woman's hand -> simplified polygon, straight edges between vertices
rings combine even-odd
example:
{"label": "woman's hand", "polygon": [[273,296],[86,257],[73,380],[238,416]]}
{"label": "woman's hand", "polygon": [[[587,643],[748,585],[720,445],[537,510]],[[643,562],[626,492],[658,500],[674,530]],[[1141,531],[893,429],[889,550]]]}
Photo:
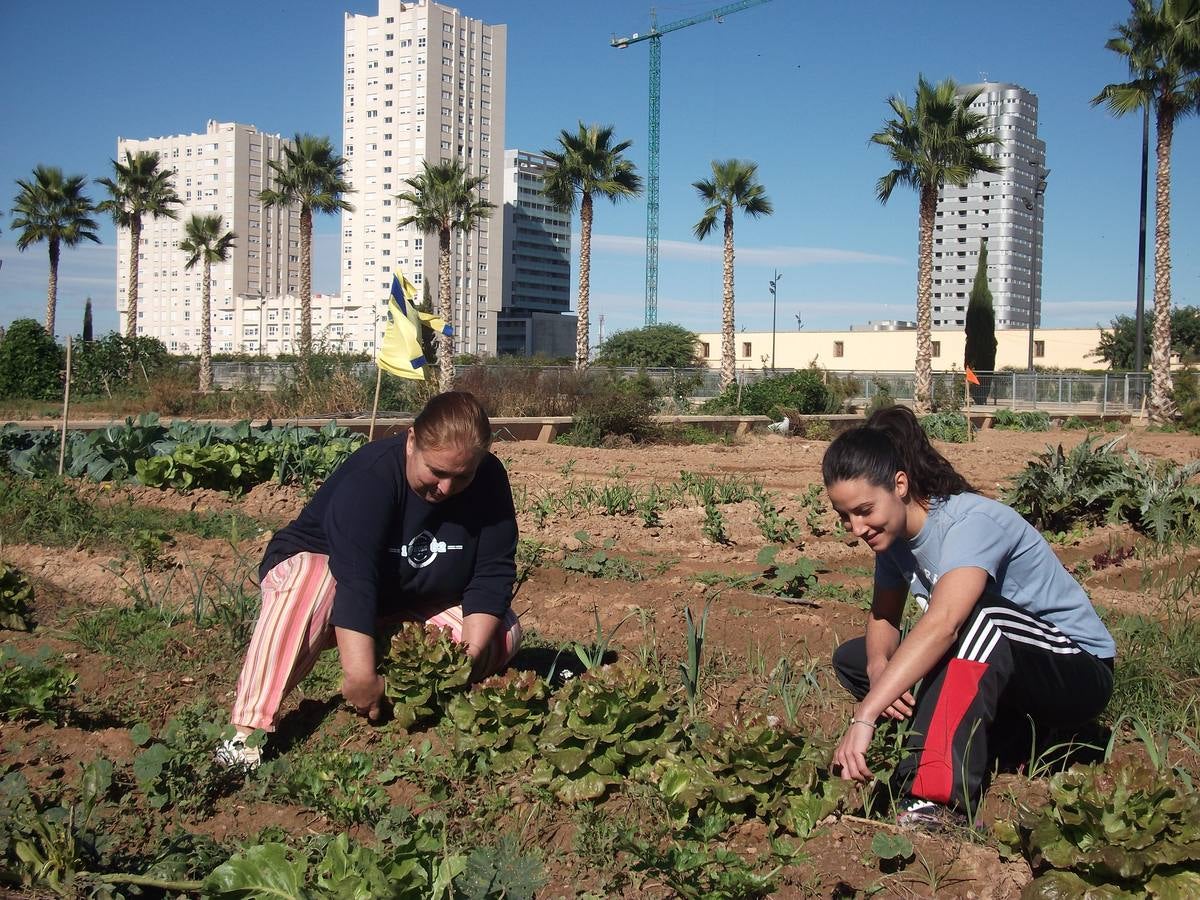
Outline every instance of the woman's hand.
{"label": "woman's hand", "polygon": [[870,780],[873,776],[866,762],[865,755],[874,734],[874,726],[864,720],[852,719],[851,723],[844,734],[834,753],[832,762],[833,766],[840,767],[842,779],[863,782]]}
{"label": "woman's hand", "polygon": [[359,714],[365,716],[371,721],[377,721],[380,717],[385,684],[382,676],[373,673],[367,678],[353,676],[349,674],[344,675],[341,691],[343,697]]}

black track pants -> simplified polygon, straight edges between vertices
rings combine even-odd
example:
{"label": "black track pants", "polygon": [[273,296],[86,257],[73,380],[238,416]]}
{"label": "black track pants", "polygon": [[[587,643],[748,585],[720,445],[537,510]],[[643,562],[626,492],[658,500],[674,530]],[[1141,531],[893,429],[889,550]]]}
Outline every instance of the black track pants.
{"label": "black track pants", "polygon": [[[911,753],[901,764],[896,775],[910,795],[954,806],[973,805],[979,800],[991,762],[992,745],[1004,737],[1001,723],[1031,719],[1038,734],[1073,729],[1094,719],[1106,706],[1113,688],[1112,660],[1101,660],[1081,648],[1055,627],[998,596],[984,596],[960,629],[958,641],[924,678],[918,690],[909,746]],[[864,636],[845,641],[834,653],[833,663],[838,680],[860,701],[869,691]]]}

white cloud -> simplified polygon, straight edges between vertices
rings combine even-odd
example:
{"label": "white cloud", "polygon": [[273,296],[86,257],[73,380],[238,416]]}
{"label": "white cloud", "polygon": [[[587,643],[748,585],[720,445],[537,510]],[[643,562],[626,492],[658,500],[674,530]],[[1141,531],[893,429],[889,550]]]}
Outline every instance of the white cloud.
{"label": "white cloud", "polygon": [[[859,251],[817,247],[789,246],[763,247],[736,247],[736,258],[741,262],[767,265],[796,266],[827,264],[866,264],[909,265],[910,261],[896,257]],[[659,240],[659,259],[692,260],[720,260],[724,254],[720,240],[708,243]],[[616,254],[637,256],[645,254],[645,241],[642,237],[622,235],[594,234],[591,239],[593,252],[604,251]],[[573,240],[578,246],[578,235]]]}

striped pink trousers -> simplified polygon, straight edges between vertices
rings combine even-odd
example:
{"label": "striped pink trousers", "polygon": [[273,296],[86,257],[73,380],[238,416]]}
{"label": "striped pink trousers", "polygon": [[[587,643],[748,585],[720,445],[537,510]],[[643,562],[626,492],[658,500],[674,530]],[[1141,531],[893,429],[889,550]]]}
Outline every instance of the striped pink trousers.
{"label": "striped pink trousers", "polygon": [[[273,732],[277,725],[280,707],[288,694],[312,669],[322,651],[336,647],[335,631],[329,620],[336,587],[326,555],[303,552],[284,560],[269,571],[261,585],[262,605],[238,682],[231,720],[236,726]],[[500,670],[512,659],[520,645],[521,631],[517,616],[509,609],[490,643],[480,670],[485,676]],[[384,624],[406,621],[426,622],[449,629],[455,641],[462,639],[463,613],[461,606],[411,606]]]}

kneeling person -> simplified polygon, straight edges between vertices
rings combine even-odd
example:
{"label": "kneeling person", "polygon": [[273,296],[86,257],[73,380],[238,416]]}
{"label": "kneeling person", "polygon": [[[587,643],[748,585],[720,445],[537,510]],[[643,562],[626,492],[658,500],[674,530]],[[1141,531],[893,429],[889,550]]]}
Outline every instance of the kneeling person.
{"label": "kneeling person", "polygon": [[336,647],[343,667],[342,695],[359,713],[374,721],[380,716],[385,683],[377,671],[375,636],[380,626],[405,621],[427,622],[450,629],[454,640],[467,643],[476,681],[501,669],[513,658],[520,641],[520,626],[510,607],[514,580],[517,527],[509,480],[501,462],[489,452],[492,436],[486,413],[470,393],[450,392],[433,397],[406,433],[360,447],[319,489],[297,518],[271,538],[260,567],[262,606],[238,683],[231,719],[238,733],[218,753],[225,762],[252,768],[259,764],[261,752],[244,744],[252,730],[275,731],[283,699],[310,672],[321,652]]}

